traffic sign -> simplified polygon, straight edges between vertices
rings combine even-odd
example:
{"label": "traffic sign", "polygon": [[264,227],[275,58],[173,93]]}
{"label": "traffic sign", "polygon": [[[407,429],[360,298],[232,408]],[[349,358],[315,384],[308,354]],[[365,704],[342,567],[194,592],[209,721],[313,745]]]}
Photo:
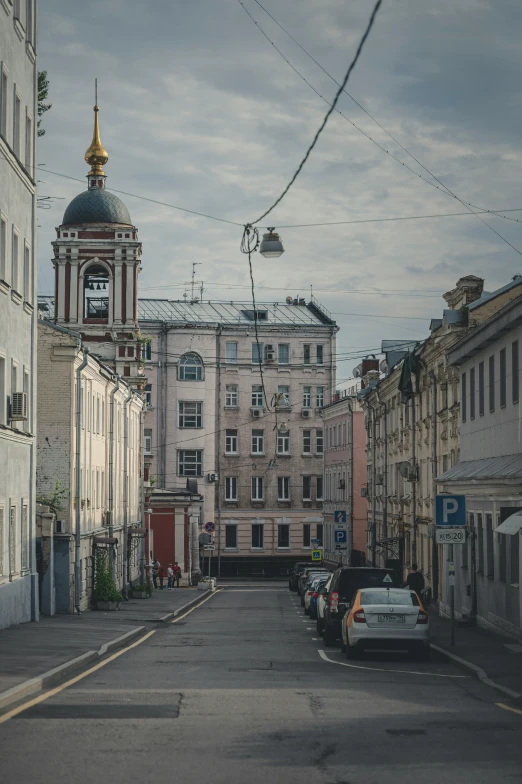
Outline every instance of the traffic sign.
{"label": "traffic sign", "polygon": [[346,529],[339,529],[334,531],[334,536],[336,545],[337,544],[346,544],[347,542],[347,533]]}
{"label": "traffic sign", "polygon": [[462,527],[455,528],[441,527],[436,529],[436,544],[464,544],[466,540],[466,530]]}
{"label": "traffic sign", "polygon": [[314,561],[318,561],[322,560],[323,555],[321,550],[315,550],[311,552],[311,560]]}
{"label": "traffic sign", "polygon": [[347,521],[347,515],[346,511],[342,510],[336,510],[338,511],[334,511],[334,522],[339,523],[346,523]]}
{"label": "traffic sign", "polygon": [[466,526],[466,497],[462,495],[436,495],[436,526],[446,526],[451,527]]}
{"label": "traffic sign", "polygon": [[204,550],[210,551],[214,551],[215,549],[215,545],[205,545],[204,548]]}
{"label": "traffic sign", "polygon": [[335,544],[335,550],[337,551],[342,550],[346,550],[348,549],[348,545],[346,544]]}
{"label": "traffic sign", "polygon": [[207,533],[212,533],[214,532],[216,527],[214,522],[206,522],[204,526],[205,531],[209,532]]}
{"label": "traffic sign", "polygon": [[315,545],[320,545],[321,543],[321,539],[317,539],[319,538],[315,539],[311,539],[311,543]]}

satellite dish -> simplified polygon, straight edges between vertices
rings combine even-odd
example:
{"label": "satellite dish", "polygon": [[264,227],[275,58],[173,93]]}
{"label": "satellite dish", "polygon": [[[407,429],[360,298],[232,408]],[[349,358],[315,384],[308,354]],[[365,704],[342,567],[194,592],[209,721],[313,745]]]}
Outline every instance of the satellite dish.
{"label": "satellite dish", "polygon": [[354,378],[358,378],[361,377],[362,369],[361,365],[359,365],[355,367],[352,372]]}
{"label": "satellite dish", "polygon": [[293,300],[294,299],[290,296],[287,296],[285,301],[286,301],[287,304],[292,304]]}
{"label": "satellite dish", "polygon": [[387,373],[388,369],[388,364],[386,360],[385,359],[381,361],[379,365],[379,368],[382,373]]}
{"label": "satellite dish", "polygon": [[407,461],[403,461],[399,463],[399,471],[400,475],[404,478],[408,478],[410,477],[412,472],[412,468],[411,464]]}

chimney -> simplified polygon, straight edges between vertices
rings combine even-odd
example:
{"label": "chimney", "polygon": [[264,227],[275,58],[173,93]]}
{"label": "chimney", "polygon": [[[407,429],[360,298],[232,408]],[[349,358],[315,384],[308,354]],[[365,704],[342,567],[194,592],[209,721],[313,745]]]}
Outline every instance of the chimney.
{"label": "chimney", "polygon": [[368,374],[369,371],[379,371],[379,360],[372,355],[372,358],[367,357],[362,360],[361,376],[364,377]]}
{"label": "chimney", "polygon": [[468,305],[479,299],[482,294],[484,286],[484,280],[472,275],[460,278],[457,282],[455,288],[445,293],[443,297],[449,308],[455,310]]}

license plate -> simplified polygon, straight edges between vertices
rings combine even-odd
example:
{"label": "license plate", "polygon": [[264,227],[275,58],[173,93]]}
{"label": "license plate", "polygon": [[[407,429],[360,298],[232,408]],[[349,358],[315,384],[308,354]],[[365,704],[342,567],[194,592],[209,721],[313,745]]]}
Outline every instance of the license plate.
{"label": "license plate", "polygon": [[378,615],[378,623],[405,623],[405,615]]}

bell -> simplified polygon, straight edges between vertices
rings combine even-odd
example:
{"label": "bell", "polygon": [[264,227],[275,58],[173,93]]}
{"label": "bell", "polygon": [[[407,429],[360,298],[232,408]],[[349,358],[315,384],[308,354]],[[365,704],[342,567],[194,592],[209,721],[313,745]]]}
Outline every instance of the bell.
{"label": "bell", "polygon": [[101,290],[101,286],[98,282],[96,289],[97,287],[97,290]]}

